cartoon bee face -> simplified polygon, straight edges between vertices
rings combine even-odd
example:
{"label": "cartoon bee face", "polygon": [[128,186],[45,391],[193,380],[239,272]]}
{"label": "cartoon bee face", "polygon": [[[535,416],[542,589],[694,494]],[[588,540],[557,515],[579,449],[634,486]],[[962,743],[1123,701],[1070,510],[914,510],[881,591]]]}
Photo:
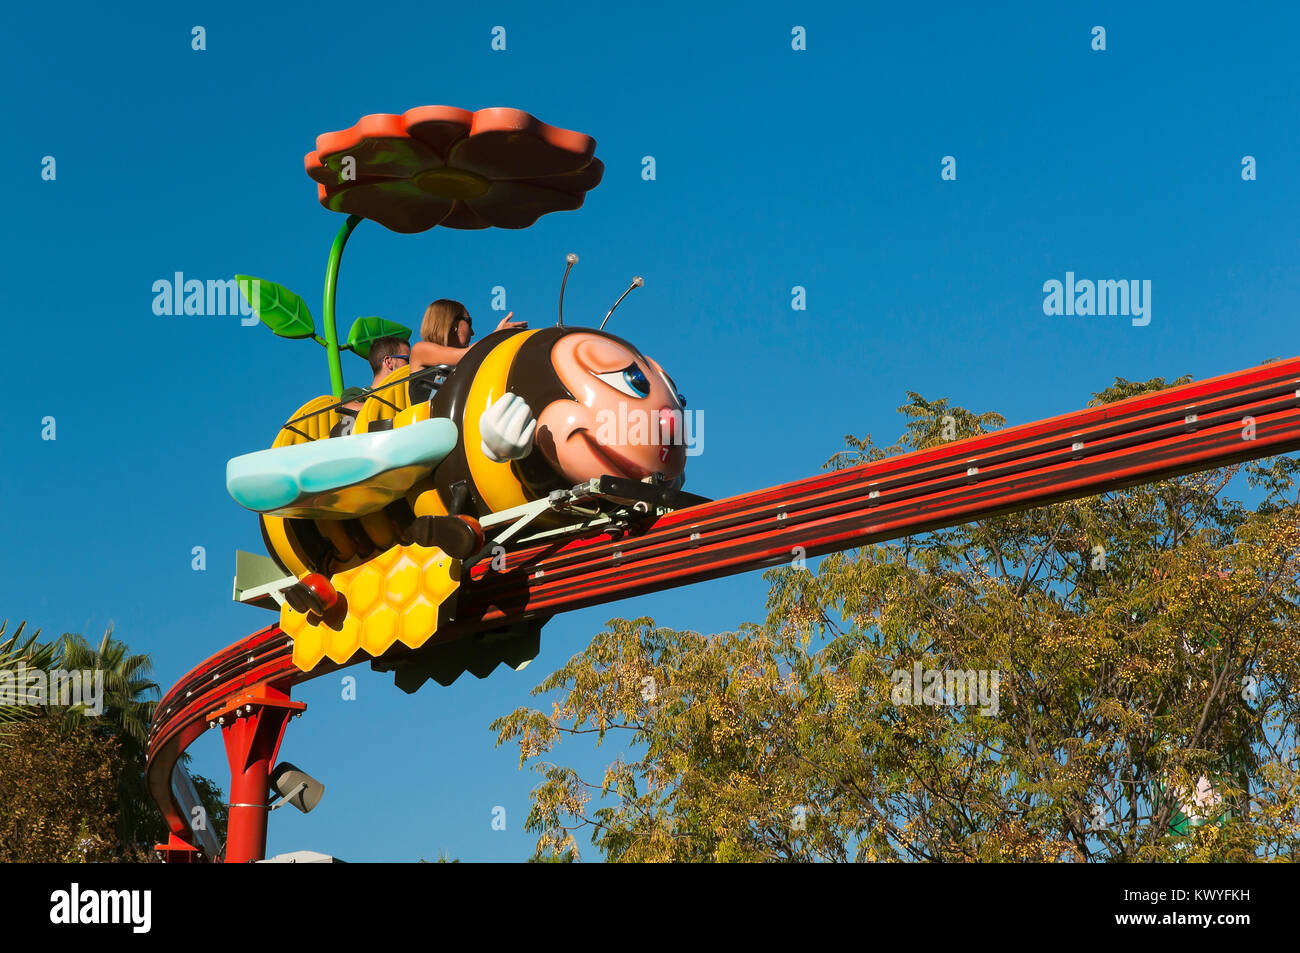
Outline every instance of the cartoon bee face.
{"label": "cartoon bee face", "polygon": [[551,363],[557,377],[574,399],[559,399],[537,410],[536,450],[573,485],[605,474],[641,480],[654,476],[671,481],[683,474],[686,450],[680,441],[683,409],[678,393],[660,366],[622,341],[604,333],[580,332],[559,337],[551,349]]}
{"label": "cartoon bee face", "polygon": [[[539,330],[495,332],[470,350],[432,401],[430,415],[448,417],[461,427],[462,440],[435,473],[435,483],[448,509],[480,515],[503,510],[603,475],[632,479],[674,481],[683,474],[686,454],[681,435],[684,402],[661,366],[623,339],[605,332],[567,326]],[[517,395],[528,405],[536,422],[532,451],[514,462],[493,462],[480,453],[479,417],[505,393]]]}

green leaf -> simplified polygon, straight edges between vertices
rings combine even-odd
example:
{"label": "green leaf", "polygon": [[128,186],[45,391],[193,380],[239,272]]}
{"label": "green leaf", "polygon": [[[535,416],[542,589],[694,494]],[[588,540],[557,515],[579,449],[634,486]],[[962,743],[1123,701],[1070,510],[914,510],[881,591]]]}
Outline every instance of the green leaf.
{"label": "green leaf", "polygon": [[262,323],[278,336],[293,339],[314,337],[314,320],[305,302],[290,290],[276,283],[243,275],[235,275],[240,290]]}
{"label": "green leaf", "polygon": [[364,358],[368,358],[370,348],[374,341],[386,337],[396,337],[408,341],[413,331],[403,325],[375,316],[358,317],[351,327],[345,346]]}

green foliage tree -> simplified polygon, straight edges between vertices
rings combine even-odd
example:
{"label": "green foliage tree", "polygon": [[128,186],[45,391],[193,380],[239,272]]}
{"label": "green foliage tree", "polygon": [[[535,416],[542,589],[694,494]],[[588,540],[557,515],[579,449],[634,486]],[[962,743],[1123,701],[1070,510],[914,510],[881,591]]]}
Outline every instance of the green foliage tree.
{"label": "green foliage tree", "polygon": [[22,667],[31,670],[45,670],[56,656],[55,647],[38,643],[39,631],[24,637],[25,622],[20,622],[13,633],[6,636],[8,621],[0,621],[0,676],[9,676],[13,697],[0,699],[0,747],[4,746],[8,736],[20,722],[32,714],[32,708],[28,705],[26,688],[17,684],[17,676]]}
{"label": "green foliage tree", "polygon": [[[147,741],[148,728],[159,687],[152,679],[152,662],[148,655],[131,654],[126,644],[113,638],[110,625],[98,646],[93,646],[80,634],[65,634],[61,639],[58,666],[66,670],[85,670],[102,672],[104,681],[104,709],[97,723],[113,733],[132,754],[143,754]],[[83,713],[73,709],[68,714],[75,716]]]}
{"label": "green foliage tree", "polygon": [[100,861],[121,860],[114,824],[122,764],[116,740],[98,735],[86,720],[69,726],[59,714],[41,711],[27,716],[13,729],[9,744],[0,749],[0,863]]}
{"label": "green foliage tree", "polygon": [[166,837],[165,827],[148,794],[144,773],[148,726],[160,687],[151,679],[152,665],[148,655],[131,654],[124,642],[113,638],[110,626],[96,647],[79,634],[65,634],[60,641],[59,666],[64,669],[103,672],[103,713],[89,717],[83,709],[71,708],[65,713],[68,719],[89,719],[96,733],[117,740],[124,766],[120,778],[117,814],[117,830],[120,844],[128,845],[144,859],[153,845]]}
{"label": "green foliage tree", "polygon": [[[557,693],[550,712],[522,707],[491,726],[543,775],[525,825],[538,834],[537,857],[579,856],[576,832],[586,832],[606,859],[634,861],[1195,860],[1295,859],[1300,842],[1300,745],[1296,693],[1300,672],[1300,522],[1294,459],[1282,457],[1202,472],[827,556],[814,572],[794,567],[771,570],[766,621],[715,636],[658,628],[651,619],[616,620],[534,692]],[[829,466],[846,466],[985,432],[1003,421],[909,394],[902,438],[887,448],[854,437]],[[917,662],[925,672],[998,674],[995,705],[916,704],[902,688]],[[546,759],[562,738],[590,733],[599,744],[612,731],[638,756],[619,757],[596,779]],[[1141,383],[1119,380],[1092,400],[1097,405],[1169,386],[1159,379]],[[1252,508],[1226,494],[1244,481],[1259,498]]]}
{"label": "green foliage tree", "polygon": [[[26,839],[23,859],[47,861],[75,859],[153,860],[153,846],[167,838],[166,826],[152,801],[145,780],[147,732],[158,693],[149,656],[131,653],[126,643],[113,638],[111,627],[96,646],[74,633],[51,643],[39,643],[39,632],[23,638],[24,622],[9,639],[0,639],[0,671],[23,661],[29,669],[100,672],[103,679],[103,709],[97,716],[83,704],[62,708],[30,704],[30,698],[0,709],[0,733],[8,723],[14,746],[30,750],[15,752],[6,768],[8,784],[0,786],[0,831],[6,822],[21,823],[51,835]],[[206,822],[220,841],[224,839],[228,809],[221,789],[208,778],[192,777],[206,814]],[[84,828],[87,847],[84,858],[68,854],[66,830]],[[95,783],[89,788],[70,783],[68,771],[82,771]],[[67,810],[58,797],[63,788],[77,793]],[[113,796],[104,796],[97,786],[112,777]],[[99,754],[90,750],[97,742]]]}

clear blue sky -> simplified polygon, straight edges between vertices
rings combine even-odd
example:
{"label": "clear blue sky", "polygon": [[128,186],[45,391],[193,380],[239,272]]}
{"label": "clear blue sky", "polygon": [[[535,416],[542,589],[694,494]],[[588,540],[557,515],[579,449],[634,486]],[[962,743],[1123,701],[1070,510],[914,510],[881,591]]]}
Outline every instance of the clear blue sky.
{"label": "clear blue sky", "polygon": [[[4,538],[0,617],[96,638],[110,621],[134,650],[151,653],[164,690],[193,665],[273,618],[229,601],[235,548],[261,551],[256,521],[225,494],[225,460],[267,445],[287,413],[328,387],[321,350],[224,317],[155,317],[151,284],[178,271],[203,280],[245,272],[289,285],[317,311],[326,255],[340,216],[320,208],[301,161],[319,133],[347,128],[363,115],[431,104],[514,107],[596,138],[606,177],[578,212],[552,214],[525,231],[393,233],[364,222],[344,258],[340,320],[373,313],[412,325],[434,297],[463,299],[483,329],[493,286],[503,285],[517,318],[551,324],[566,251],[581,255],[566,296],[569,323],[597,322],[634,273],[646,277],[610,326],[662,362],[706,420],[704,454],[691,460],[687,488],[716,498],[814,473],[848,432],[893,441],[907,389],[1022,422],[1075,409],[1114,378],[1218,374],[1295,352],[1300,158],[1294,42],[1300,16],[1264,5],[998,4],[931,4],[875,11],[761,2],[719,14],[694,3],[644,6],[499,4],[482,13],[452,6],[318,2],[279,14],[249,3],[93,9],[78,3],[5,9],[0,45],[7,131],[0,159],[7,195],[0,290],[7,412],[0,416]],[[651,615],[665,625],[717,632],[763,616],[764,582],[752,574],[555,618],[531,668],[406,695],[361,665],[357,702],[340,701],[339,675],[302,686],[309,714],[291,727],[281,754],[326,782],[327,796],[313,815],[273,814],[269,850],[316,849],[348,859],[525,859],[534,841],[522,828],[536,778],[486,728],[615,616]],[[1152,321],[1044,315],[1042,284],[1066,275],[1152,281]],[[228,784],[220,741],[210,732],[193,749],[198,771]],[[594,772],[618,751],[562,744],[557,759]],[[366,383],[364,362],[344,354],[348,383]],[[1242,156],[1256,156],[1258,181],[1241,180]],[[193,546],[207,547],[207,572],[191,571]],[[1107,28],[1107,51],[1090,49],[1094,24]],[[792,286],[807,288],[807,311],[791,310]],[[939,179],[944,155],[956,157],[957,181]],[[193,25],[207,29],[207,51],[191,50]],[[495,25],[507,28],[507,51],[489,48]],[[793,26],[807,28],[807,51],[791,50]],[[41,441],[43,417],[56,417],[57,440]],[[496,805],[507,808],[507,831],[490,829]],[[657,180],[642,181],[644,155],[656,157]],[[40,178],[45,155],[56,157],[57,179]]]}

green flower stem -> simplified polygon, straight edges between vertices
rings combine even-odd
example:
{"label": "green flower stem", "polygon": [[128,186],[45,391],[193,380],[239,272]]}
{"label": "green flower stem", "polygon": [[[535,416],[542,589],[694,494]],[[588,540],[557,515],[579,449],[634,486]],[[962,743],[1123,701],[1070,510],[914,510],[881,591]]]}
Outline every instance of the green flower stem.
{"label": "green flower stem", "polygon": [[342,253],[350,235],[356,226],[362,221],[362,216],[350,215],[336,235],[329,256],[324,292],[323,316],[325,339],[332,390],[336,400],[341,398],[343,389],[340,352],[338,343],[335,316],[335,302],[338,274]]}

